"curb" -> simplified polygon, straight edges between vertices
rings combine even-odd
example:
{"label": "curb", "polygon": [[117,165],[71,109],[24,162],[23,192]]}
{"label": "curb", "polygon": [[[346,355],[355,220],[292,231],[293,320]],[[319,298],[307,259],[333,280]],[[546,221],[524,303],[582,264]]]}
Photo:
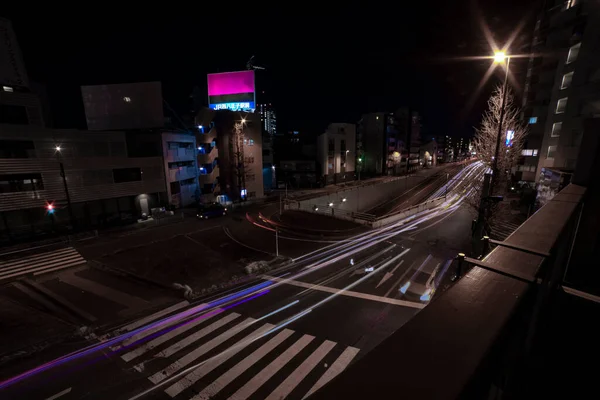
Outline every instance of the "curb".
{"label": "curb", "polygon": [[150,285],[158,287],[179,293],[180,291],[175,289],[172,285],[170,285],[157,281],[137,275],[128,271],[113,267],[109,267],[96,260],[88,260],[88,265],[94,269],[110,273],[114,275],[122,277],[123,276],[127,277],[133,280],[138,281]]}

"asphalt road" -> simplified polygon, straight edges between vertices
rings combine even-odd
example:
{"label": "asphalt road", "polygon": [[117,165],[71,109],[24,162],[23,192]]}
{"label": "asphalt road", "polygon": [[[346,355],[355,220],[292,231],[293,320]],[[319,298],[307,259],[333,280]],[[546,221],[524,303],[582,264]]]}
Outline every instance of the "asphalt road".
{"label": "asphalt road", "polygon": [[[2,398],[55,399],[128,399],[147,398],[164,399],[253,398],[258,399],[303,398],[318,389],[404,324],[431,301],[435,301],[435,292],[443,288],[452,272],[451,260],[460,246],[468,246],[470,238],[470,223],[460,205],[461,192],[458,188],[447,204],[387,227],[359,234],[351,239],[332,244],[320,243],[317,251],[305,251],[294,260],[252,281],[192,304],[181,303],[110,332],[106,337],[89,339],[88,347],[3,381],[0,385]],[[390,360],[390,368],[396,363],[408,360]]]}

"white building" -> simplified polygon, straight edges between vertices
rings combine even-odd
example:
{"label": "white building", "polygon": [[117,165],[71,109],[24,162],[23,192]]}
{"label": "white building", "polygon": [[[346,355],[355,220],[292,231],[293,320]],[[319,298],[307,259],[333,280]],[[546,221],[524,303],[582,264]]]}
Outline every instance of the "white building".
{"label": "white building", "polygon": [[166,185],[169,203],[177,207],[184,207],[195,203],[199,197],[198,180],[197,151],[196,147],[195,134],[163,132],[162,137],[162,144],[165,173]]}
{"label": "white building", "polygon": [[326,132],[320,135],[317,139],[317,159],[320,166],[320,174],[325,184],[337,183],[354,180],[355,176],[356,148],[356,128],[355,124],[343,123],[332,123],[327,127]]}

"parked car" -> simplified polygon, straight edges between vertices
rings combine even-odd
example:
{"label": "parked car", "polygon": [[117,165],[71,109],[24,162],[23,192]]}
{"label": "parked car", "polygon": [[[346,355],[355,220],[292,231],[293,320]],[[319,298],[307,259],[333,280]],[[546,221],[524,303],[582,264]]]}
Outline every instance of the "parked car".
{"label": "parked car", "polygon": [[200,219],[206,219],[214,217],[223,216],[227,214],[227,208],[218,203],[212,203],[208,204],[202,204],[198,206],[197,213],[197,217]]}

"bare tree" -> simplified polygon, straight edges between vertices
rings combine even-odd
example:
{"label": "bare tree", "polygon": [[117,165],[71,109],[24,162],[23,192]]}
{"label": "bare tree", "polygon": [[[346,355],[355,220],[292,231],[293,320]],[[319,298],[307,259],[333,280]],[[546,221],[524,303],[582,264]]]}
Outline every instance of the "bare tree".
{"label": "bare tree", "polygon": [[235,176],[237,179],[237,192],[232,200],[239,197],[241,200],[240,190],[245,188],[245,176],[244,147],[244,142],[245,138],[243,130],[243,122],[234,122],[233,133],[230,138],[229,144],[230,152],[233,156],[231,165]]}
{"label": "bare tree", "polygon": [[[527,125],[520,120],[521,110],[515,103],[514,97],[510,89],[508,89],[504,106],[505,108],[497,163],[498,175],[493,181],[493,185],[491,189],[495,195],[501,195],[505,193],[513,171],[516,167],[522,152],[527,132]],[[475,128],[475,136],[473,142],[473,147],[479,160],[491,169],[493,167],[497,144],[497,138],[499,129],[503,95],[503,86],[497,86],[488,101],[488,108],[485,112],[479,128]],[[473,189],[467,201],[479,214],[482,202],[483,188],[482,181],[472,183]],[[490,204],[483,216],[487,227],[497,214],[498,205]]]}

